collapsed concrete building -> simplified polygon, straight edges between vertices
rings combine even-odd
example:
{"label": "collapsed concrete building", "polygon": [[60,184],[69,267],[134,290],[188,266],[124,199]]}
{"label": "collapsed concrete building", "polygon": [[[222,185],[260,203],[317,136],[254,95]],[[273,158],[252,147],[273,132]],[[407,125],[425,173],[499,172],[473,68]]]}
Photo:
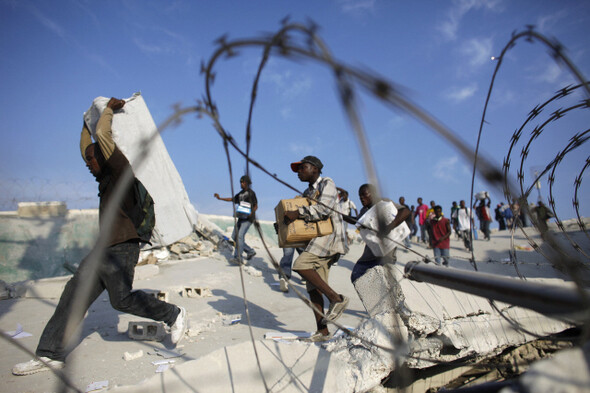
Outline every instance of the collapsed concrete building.
{"label": "collapsed concrete building", "polygon": [[[533,363],[531,370],[519,385],[518,391],[539,391],[540,370],[553,369],[549,362],[556,361],[559,367],[549,376],[541,373],[546,392],[552,391],[557,386],[567,392],[584,391],[590,387],[588,369],[587,348],[570,348],[567,337],[562,343],[551,341],[540,343],[539,338],[553,336],[576,326],[575,322],[551,318],[531,310],[440,287],[426,283],[409,280],[402,265],[376,266],[355,282],[355,288],[370,316],[357,328],[324,344],[307,343],[279,334],[271,341],[263,340],[256,341],[257,352],[246,342],[217,350],[202,358],[177,366],[174,374],[153,378],[138,386],[127,386],[113,389],[118,392],[137,392],[162,386],[171,391],[188,393],[197,385],[202,392],[226,391],[230,386],[234,392],[246,392],[258,388],[275,392],[375,392],[394,391],[425,392],[480,383],[487,377],[491,380],[506,380],[508,375],[516,376],[528,368],[527,363]],[[502,375],[496,373],[502,365],[492,363],[500,359],[515,367]],[[563,348],[553,360],[546,360],[538,366],[533,362]],[[247,357],[260,360],[260,370],[254,362],[243,362]],[[573,365],[563,359],[573,355],[578,361]],[[565,380],[551,378],[553,374],[560,374]],[[207,386],[198,384],[206,378]],[[555,283],[559,280],[543,280]]]}

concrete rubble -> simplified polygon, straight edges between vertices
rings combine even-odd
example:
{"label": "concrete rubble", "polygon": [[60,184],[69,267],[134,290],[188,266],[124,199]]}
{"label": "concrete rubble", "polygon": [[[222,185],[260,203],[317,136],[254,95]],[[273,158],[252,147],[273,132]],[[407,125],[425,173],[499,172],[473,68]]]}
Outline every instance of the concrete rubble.
{"label": "concrete rubble", "polygon": [[512,387],[508,387],[502,390],[502,393],[515,393],[519,392],[530,393],[549,393],[558,392],[569,393],[590,392],[590,343],[586,343],[582,348],[576,348],[566,349],[555,354],[553,357],[541,360],[533,364],[521,377],[517,388]]}
{"label": "concrete rubble", "polygon": [[522,308],[496,303],[503,316],[486,299],[420,282],[403,279],[403,268],[398,265],[373,268],[355,282],[355,287],[364,305],[371,317],[356,330],[355,334],[327,344],[325,348],[349,367],[345,374],[351,387],[350,392],[364,392],[380,385],[382,380],[403,363],[410,369],[426,369],[442,362],[447,363],[462,359],[479,360],[497,355],[510,346],[518,346],[544,336],[564,331],[571,325]]}
{"label": "concrete rubble", "polygon": [[[174,372],[155,376],[137,385],[116,387],[109,391],[121,393],[153,391],[160,391],[163,385],[167,391],[178,393],[201,391],[206,392],[221,392],[248,393],[254,391],[264,391],[255,362],[243,360],[254,359],[254,349],[249,341],[216,350],[204,357],[175,366]],[[257,341],[257,350],[266,384],[275,392],[347,392],[346,384],[339,376],[338,370],[346,366],[337,359],[331,358],[329,353],[319,346],[297,342],[289,343],[281,342]],[[207,383],[193,386],[189,381],[207,381]]]}
{"label": "concrete rubble", "polygon": [[[411,262],[410,254],[401,254],[395,266],[374,268],[355,283],[356,296],[349,281],[350,269],[362,253],[363,245],[353,245],[350,252],[332,269],[330,279],[341,293],[346,293],[352,300],[339,322],[353,331],[350,336],[339,336],[324,344],[302,342],[313,327],[309,312],[293,292],[281,293],[277,287],[278,276],[262,251],[243,268],[230,264],[231,243],[226,237],[232,231],[229,225],[225,230],[197,230],[178,247],[168,246],[145,251],[146,259],[157,261],[136,267],[135,288],[145,290],[154,296],[167,295],[170,301],[190,310],[187,334],[181,346],[183,353],[167,353],[173,347],[161,328],[161,341],[153,341],[142,333],[158,333],[158,326],[138,325],[137,317],[114,312],[105,294],[94,303],[85,319],[82,340],[69,357],[67,370],[79,387],[108,377],[112,391],[173,391],[178,392],[265,391],[253,350],[256,345],[264,380],[270,391],[283,393],[307,391],[344,392],[386,392],[384,379],[392,380],[408,371],[409,391],[421,392],[463,379],[480,361],[503,356],[512,346],[522,350],[524,343],[536,344],[534,333],[543,336],[568,329],[571,325],[549,319],[530,311],[496,303],[498,308],[533,334],[525,333],[514,328],[485,299],[410,280],[403,276],[404,264]],[[18,322],[34,337],[21,341],[33,350],[45,320],[51,316],[56,300],[62,290],[69,276],[30,282],[4,285],[5,291],[16,297],[2,302],[4,331],[13,330]],[[173,371],[156,371],[149,358],[177,359]],[[528,276],[554,283],[558,281],[552,272],[542,276],[536,263],[523,268],[533,269]],[[6,354],[1,360],[6,371],[17,361],[27,360],[28,354],[17,353],[14,358]],[[245,277],[251,326],[244,315],[241,278]],[[197,246],[209,242],[216,251],[211,257],[201,257]],[[529,361],[547,356],[541,352],[523,352],[514,358]],[[42,391],[56,377],[42,375],[37,379],[30,377]],[[6,376],[17,392],[24,382],[22,378]],[[452,268],[470,269],[469,261],[452,260]],[[480,264],[481,270],[502,268],[500,263]],[[261,277],[238,274],[242,268],[247,274],[248,268],[261,273]],[[305,293],[305,288],[295,276],[291,286]],[[272,247],[273,258],[280,258],[282,250]],[[175,251],[185,254],[194,253],[195,257],[184,260]],[[258,251],[262,248],[259,243],[247,241]],[[135,357],[142,348],[146,356],[141,359]],[[110,353],[102,357],[90,356],[103,351]],[[194,296],[184,296],[188,287]],[[91,359],[92,371],[86,366]],[[249,328],[254,333],[252,343]],[[586,383],[578,378],[575,383]]]}

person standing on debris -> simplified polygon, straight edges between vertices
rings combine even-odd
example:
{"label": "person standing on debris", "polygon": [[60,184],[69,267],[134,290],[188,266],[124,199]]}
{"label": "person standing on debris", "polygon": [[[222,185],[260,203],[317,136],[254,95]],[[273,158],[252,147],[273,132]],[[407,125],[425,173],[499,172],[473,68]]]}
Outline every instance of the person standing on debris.
{"label": "person standing on debris", "polygon": [[[338,200],[338,209],[342,214],[346,216],[350,216],[353,211],[354,211],[355,216],[359,214],[356,206],[353,201],[350,201],[348,191],[345,190],[339,187],[337,187],[339,199]],[[343,219],[343,224],[344,232],[349,243],[353,239],[348,237],[348,231],[347,233],[348,226],[347,222]]]}
{"label": "person standing on debris", "polygon": [[473,217],[470,208],[465,206],[465,200],[460,201],[459,209],[455,211],[455,221],[457,228],[463,239],[465,246],[467,250],[472,251],[471,231],[471,226],[473,223]]}
{"label": "person standing on debris", "polygon": [[350,201],[348,191],[341,188],[337,187],[339,194],[339,199],[338,203],[339,207],[339,211],[343,214],[351,216],[349,215],[354,211],[355,216],[359,214],[356,206],[353,201]]}
{"label": "person standing on debris", "polygon": [[483,199],[480,199],[477,207],[476,208],[476,214],[480,222],[480,229],[484,235],[484,239],[490,241],[490,224],[492,220],[490,207],[491,201],[489,197],[486,193]]}
{"label": "person standing on debris", "polygon": [[456,220],[456,215],[455,213],[459,208],[456,201],[453,201],[452,204],[450,211],[451,211],[450,218],[451,216],[450,221],[451,226],[455,231],[457,239],[458,238],[460,238],[460,235],[457,229]]}
{"label": "person standing on debris", "polygon": [[[414,220],[413,219],[412,214],[408,214],[408,216],[406,219],[406,223],[411,232],[414,224]],[[404,246],[407,248],[403,251],[407,252],[408,251],[406,250],[411,248],[411,244],[410,240],[411,234],[404,238]],[[410,210],[407,204],[405,204],[405,198],[406,197],[403,196],[399,197],[399,205],[406,209]]]}
{"label": "person standing on debris", "polygon": [[415,221],[416,217],[416,213],[415,206],[411,204],[410,209],[410,216],[411,224],[410,228],[411,232],[409,236],[410,238],[414,236],[417,238],[416,241],[418,241],[418,238],[416,235],[417,234],[417,230],[418,228]]}
{"label": "person standing on debris", "polygon": [[422,242],[427,243],[428,237],[426,230],[427,230],[426,225],[428,206],[422,202],[423,200],[420,196],[417,200],[417,204],[415,212],[418,217],[418,221],[420,230],[420,238]]}
{"label": "person standing on debris", "polygon": [[[285,212],[285,218],[289,221],[300,219],[310,222],[315,222],[330,218],[334,229],[331,234],[312,239],[295,261],[293,265],[293,270],[300,274],[306,281],[306,287],[313,307],[317,330],[308,340],[313,341],[324,341],[331,338],[327,323],[338,319],[347,307],[349,300],[346,296],[337,293],[328,285],[329,269],[342,255],[347,253],[348,249],[342,223],[342,216],[337,210],[337,190],[334,182],[331,178],[320,176],[323,164],[316,156],[306,156],[300,161],[291,163],[291,169],[298,174],[300,181],[310,184],[302,195],[318,202],[316,204]],[[323,295],[329,299],[330,303],[324,319],[322,315],[324,303]]]}
{"label": "person standing on debris", "polygon": [[233,257],[232,262],[237,263],[242,263],[242,253],[246,251],[246,260],[252,259],[256,254],[255,250],[245,243],[245,237],[250,227],[255,220],[255,212],[258,206],[256,194],[251,188],[252,183],[249,176],[245,175],[240,178],[241,191],[232,198],[231,197],[221,198],[218,193],[213,194],[216,199],[229,202],[234,202],[237,206],[236,211],[237,221],[232,234],[232,238],[236,244]]}
{"label": "person standing on debris", "polygon": [[503,213],[503,211],[504,205],[502,201],[495,209],[495,219],[498,223],[499,225],[499,229],[497,230],[501,231],[506,229],[506,225],[505,220]]}
{"label": "person standing on debris", "polygon": [[[70,344],[70,340],[90,306],[106,288],[111,304],[116,310],[166,323],[170,328],[171,340],[175,345],[183,338],[187,325],[187,313],[184,308],[159,300],[143,291],[132,291],[134,268],[138,261],[140,248],[140,238],[135,226],[137,211],[137,203],[133,187],[128,187],[120,202],[114,200],[115,190],[121,181],[125,171],[130,170],[130,163],[113,141],[111,126],[114,112],[123,108],[125,101],[111,97],[97,124],[96,143],[92,143],[91,135],[86,125],[83,126],[80,142],[81,153],[86,165],[99,183],[99,210],[100,238],[107,238],[105,247],[96,246],[80,264],[77,270],[66,285],[53,315],[45,327],[36,350],[37,358],[24,363],[17,364],[12,371],[14,375],[27,375],[65,367],[65,360]],[[118,203],[118,208],[109,226],[105,214],[111,203]]]}
{"label": "person standing on debris", "polygon": [[538,230],[545,233],[548,229],[547,221],[555,216],[553,214],[549,209],[542,201],[538,201],[537,206],[532,209],[532,210],[536,216]]}
{"label": "person standing on debris", "polygon": [[430,220],[430,225],[432,237],[431,242],[436,264],[441,265],[448,266],[450,254],[450,236],[452,232],[449,220],[442,215],[442,208],[440,205],[436,205],[434,209],[435,217]]}
{"label": "person standing on debris", "polygon": [[430,201],[430,208],[427,209],[426,216],[425,225],[428,237],[428,243],[427,248],[432,248],[432,236],[431,225],[431,221],[435,216],[434,209],[436,205],[435,201]]}
{"label": "person standing on debris", "polygon": [[292,275],[292,264],[295,252],[296,250],[300,255],[304,250],[300,248],[289,248],[285,247],[287,248],[283,248],[283,255],[279,263],[280,266],[284,273],[286,278],[280,276],[279,283],[279,288],[281,292],[289,292],[289,281]]}
{"label": "person standing on debris", "polygon": [[[382,265],[388,260],[393,263],[396,261],[396,253],[397,247],[393,249],[391,253],[385,257],[376,257],[369,247],[366,243],[363,253],[354,266],[351,276],[351,282],[354,283],[357,279],[361,277],[370,269],[378,265]],[[376,190],[374,186],[370,184],[364,184],[360,186],[358,193],[362,206],[359,216],[355,219],[360,219],[376,202]],[[410,210],[404,205],[393,202],[398,212],[393,221],[389,223],[383,232],[383,235],[387,235],[392,230],[408,219],[411,215]]]}

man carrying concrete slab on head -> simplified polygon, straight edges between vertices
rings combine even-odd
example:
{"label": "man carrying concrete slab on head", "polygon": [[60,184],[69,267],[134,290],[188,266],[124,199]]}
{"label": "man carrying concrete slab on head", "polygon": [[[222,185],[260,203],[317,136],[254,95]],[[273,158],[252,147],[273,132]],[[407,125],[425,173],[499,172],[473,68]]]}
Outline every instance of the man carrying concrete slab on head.
{"label": "man carrying concrete slab on head", "polygon": [[306,286],[311,302],[316,309],[323,312],[324,301],[322,296],[325,295],[329,299],[330,303],[325,319],[321,314],[314,310],[314,316],[316,320],[317,331],[310,337],[309,341],[324,341],[331,338],[327,324],[330,321],[334,321],[340,317],[348,305],[349,299],[345,296],[336,293],[328,284],[329,269],[339,259],[340,255],[348,253],[348,248],[342,222],[342,216],[337,210],[337,200],[338,193],[334,181],[330,178],[320,176],[323,164],[316,156],[306,156],[301,161],[291,163],[291,169],[298,174],[300,181],[309,183],[309,187],[304,191],[303,196],[315,200],[317,204],[299,207],[298,210],[285,211],[285,218],[291,221],[302,219],[308,222],[318,222],[327,218],[332,218],[333,232],[327,235],[314,238],[310,240],[305,249],[294,262],[292,269],[298,273],[307,281]]}
{"label": "man carrying concrete slab on head", "polygon": [[[411,213],[406,205],[398,204],[388,199],[378,199],[376,189],[372,184],[364,184],[359,187],[358,193],[362,206],[360,213],[356,220],[360,220],[363,216],[381,200],[389,202],[393,204],[397,210],[397,214],[393,220],[383,229],[382,234],[386,236],[390,232],[404,223]],[[366,243],[363,253],[354,266],[351,275],[351,280],[353,284],[357,279],[361,277],[370,269],[376,266],[383,265],[385,261],[389,258],[392,262],[396,262],[396,247],[386,256],[376,256],[367,242]]]}
{"label": "man carrying concrete slab on head", "polygon": [[[84,123],[80,143],[81,152],[86,165],[99,183],[99,213],[100,239],[106,239],[103,246],[99,243],[81,263],[78,269],[66,285],[54,314],[47,324],[40,339],[36,352],[37,358],[24,363],[17,364],[12,371],[14,375],[27,375],[55,368],[63,368],[72,336],[90,306],[106,288],[110,301],[116,310],[164,322],[170,327],[171,340],[175,345],[183,337],[187,326],[187,314],[185,309],[162,301],[142,291],[132,291],[134,268],[138,261],[141,237],[138,233],[138,201],[133,182],[127,188],[119,202],[114,197],[115,189],[122,180],[125,172],[130,169],[129,162],[114,142],[111,128],[114,112],[123,109],[125,100],[111,98],[108,103],[98,122],[96,136],[97,142],[93,143],[89,130]],[[111,202],[117,204],[113,218],[106,215]]]}

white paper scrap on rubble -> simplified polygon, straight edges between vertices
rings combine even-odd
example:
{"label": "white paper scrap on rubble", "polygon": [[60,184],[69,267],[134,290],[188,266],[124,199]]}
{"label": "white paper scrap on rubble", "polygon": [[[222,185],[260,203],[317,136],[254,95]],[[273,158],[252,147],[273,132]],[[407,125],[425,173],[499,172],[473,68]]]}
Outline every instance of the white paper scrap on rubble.
{"label": "white paper scrap on rubble", "polygon": [[16,331],[10,331],[5,333],[14,339],[18,339],[32,336],[32,334],[27,332],[24,332],[22,325],[19,323],[17,323],[17,327]]}
{"label": "white paper scrap on rubble", "polygon": [[167,364],[171,364],[175,363],[175,360],[169,359],[168,360],[164,360],[152,361],[151,364],[154,365],[158,365],[156,366]]}
{"label": "white paper scrap on rubble", "polygon": [[94,382],[92,383],[87,386],[85,391],[86,393],[90,392],[97,391],[108,388],[109,382],[108,380],[104,380],[106,381],[102,381]]}
{"label": "white paper scrap on rubble", "polygon": [[156,373],[161,373],[169,369],[170,368],[170,364],[162,364],[158,366],[155,372]]}
{"label": "white paper scrap on rubble", "polygon": [[271,340],[295,340],[301,338],[305,338],[309,337],[309,333],[297,333],[299,334],[288,332],[268,332],[264,334],[264,339]]}

